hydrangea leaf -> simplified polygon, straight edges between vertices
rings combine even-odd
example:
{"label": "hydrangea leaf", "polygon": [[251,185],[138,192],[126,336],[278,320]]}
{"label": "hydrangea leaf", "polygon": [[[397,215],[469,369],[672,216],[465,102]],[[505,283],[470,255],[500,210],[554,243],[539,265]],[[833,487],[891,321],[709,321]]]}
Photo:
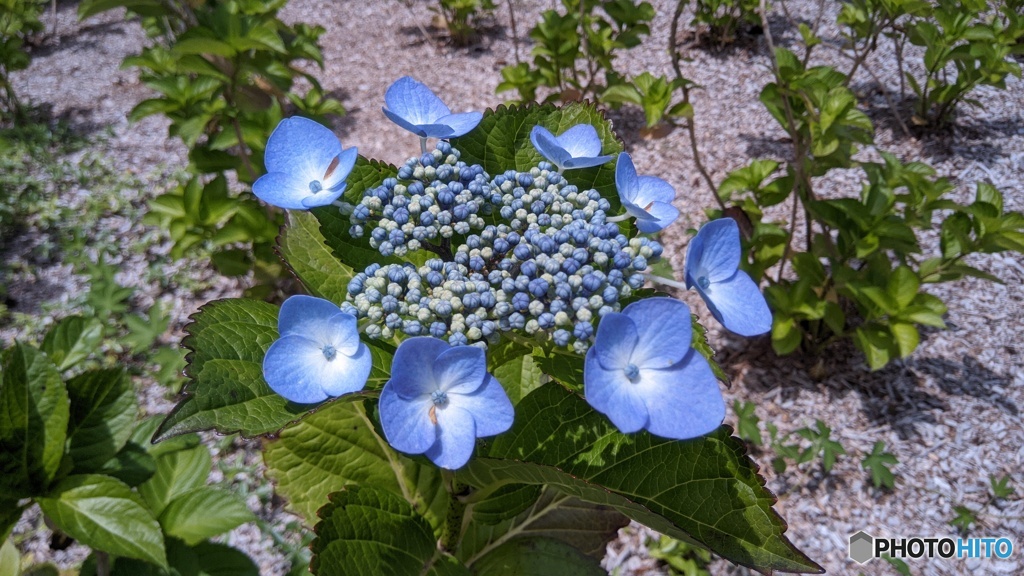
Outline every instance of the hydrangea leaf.
{"label": "hydrangea leaf", "polygon": [[499,487],[481,501],[473,503],[467,512],[471,517],[474,525],[491,526],[514,518],[537,502],[541,489],[539,485],[523,484],[510,484]]}
{"label": "hydrangea leaf", "polygon": [[688,441],[671,441],[643,433],[625,435],[618,432],[607,419],[592,409],[582,398],[551,383],[533,392],[517,406],[518,419],[510,431],[496,438],[484,458],[474,458],[459,474],[460,479],[476,487],[499,483],[523,483],[544,484],[586,501],[610,506],[637,521],[672,537],[699,542],[731,561],[763,571],[821,572],[821,568],[794,547],[784,536],[785,523],[772,508],[775,498],[766,488],[753,463],[746,457],[743,442],[731,436],[726,426],[707,436]]}
{"label": "hydrangea leaf", "polygon": [[543,372],[531,355],[532,349],[509,339],[503,339],[500,344],[490,346],[487,352],[489,366],[493,367],[490,371],[502,385],[514,406],[530,392],[540,386],[543,381]]}
{"label": "hydrangea leaf", "polygon": [[[459,138],[451,139],[452,146],[460,150],[462,160],[469,164],[479,163],[492,176],[502,173],[509,169],[528,170],[544,159],[530,141],[531,130],[536,125],[540,125],[557,135],[578,124],[590,124],[595,127],[601,140],[603,154],[617,154],[624,148],[612,131],[611,124],[593,104],[582,102],[573,102],[560,107],[546,105],[500,106],[496,109],[486,111],[481,122],[474,130]],[[617,213],[620,207],[614,178],[615,170],[613,161],[597,167],[574,170],[565,174],[568,181],[582,190],[596,189],[612,204],[612,213]]]}
{"label": "hydrangea leaf", "polygon": [[557,539],[537,537],[517,537],[506,541],[475,562],[473,566],[477,574],[514,574],[518,576],[548,576],[554,574],[565,576],[603,576],[608,573],[602,568],[599,560],[587,556],[572,546]]}
{"label": "hydrangea leaf", "polygon": [[315,216],[305,211],[288,211],[287,220],[278,239],[277,252],[311,295],[319,297],[339,303],[345,299],[347,293],[346,285],[355,273],[351,267],[340,261],[326,242],[320,228],[320,224]]}
{"label": "hydrangea leaf", "polygon": [[72,407],[69,429],[69,455],[74,466],[74,472],[95,472],[123,448],[131,435],[137,415],[137,406],[134,388],[122,369],[90,370],[67,381],[67,388]]}
{"label": "hydrangea leaf", "polygon": [[5,457],[0,460],[0,492],[5,498],[18,499],[41,494],[56,477],[62,460],[70,415],[69,397],[57,369],[44,353],[27,346],[16,344],[0,355],[0,449]]}
{"label": "hydrangea leaf", "polygon": [[212,463],[210,452],[203,444],[195,447],[163,454],[156,458],[156,473],[148,480],[139,486],[139,493],[150,509],[159,517],[170,503],[182,495],[205,485]]}
{"label": "hydrangea leaf", "polygon": [[715,352],[711,346],[707,336],[707,328],[701,324],[697,315],[691,313],[692,339],[691,347],[692,347],[707,360],[711,368],[712,372],[719,381],[726,385],[730,385],[730,379],[728,375],[720,365],[714,360]]}
{"label": "hydrangea leaf", "polygon": [[448,505],[447,492],[442,488],[440,470],[424,460],[406,458],[390,448],[368,413],[365,401],[347,401],[343,398],[327,405],[312,415],[282,430],[279,436],[264,444],[264,461],[279,493],[289,501],[291,510],[303,517],[310,526],[314,523],[317,510],[326,502],[328,494],[340,487],[350,485],[373,486],[404,497],[439,531]]}
{"label": "hydrangea leaf", "polygon": [[185,493],[171,501],[158,519],[166,534],[182,539],[187,544],[192,545],[229,531],[242,524],[257,519],[239,495],[225,490],[209,486],[201,486]]}
{"label": "hydrangea leaf", "polygon": [[469,576],[469,571],[437,553],[436,539],[429,523],[415,512],[408,502],[394,493],[364,485],[347,487],[329,495],[329,502],[319,512],[320,519],[315,528],[317,536],[312,545],[313,558],[310,567],[312,573],[320,575],[349,573],[366,574],[421,574],[437,576]]}
{"label": "hydrangea leaf", "polygon": [[[278,307],[266,303],[243,299],[227,299],[205,305],[186,328],[187,336],[182,344],[192,351],[185,374],[190,378],[184,389],[185,396],[161,425],[154,436],[157,441],[188,432],[212,429],[225,434],[237,432],[249,437],[278,431],[290,422],[298,420],[314,408],[289,402],[272,391],[263,378],[262,363],[267,349],[277,337]],[[370,346],[374,366],[366,386],[368,390],[379,389],[387,380],[393,349],[387,343],[373,342]]]}
{"label": "hydrangea leaf", "polygon": [[98,345],[103,335],[103,324],[96,318],[87,319],[80,316],[71,316],[63,319],[50,329],[44,338],[41,348],[57,366],[59,370],[64,370],[76,364],[87,357]]}
{"label": "hydrangea leaf", "polygon": [[87,546],[116,555],[143,560],[167,567],[163,535],[158,523],[128,486],[113,478],[100,475],[74,475],[67,477],[57,484],[46,497],[36,499],[42,511],[60,530]]}
{"label": "hydrangea leaf", "polygon": [[[630,519],[613,508],[583,501],[553,489],[540,490],[536,485],[511,485],[512,491],[499,490],[492,496],[478,503],[471,504],[465,513],[472,516],[456,555],[479,574],[505,573],[509,571],[484,569],[505,556],[499,549],[509,534],[515,534],[517,538],[553,539],[572,548],[576,553],[573,557],[579,560],[581,565],[588,566],[601,560],[605,555],[606,545]],[[487,509],[489,503],[509,502],[509,495],[532,495],[531,501],[516,513],[498,523],[485,523],[490,516],[479,512]],[[543,574],[554,574],[562,571],[552,569]]]}

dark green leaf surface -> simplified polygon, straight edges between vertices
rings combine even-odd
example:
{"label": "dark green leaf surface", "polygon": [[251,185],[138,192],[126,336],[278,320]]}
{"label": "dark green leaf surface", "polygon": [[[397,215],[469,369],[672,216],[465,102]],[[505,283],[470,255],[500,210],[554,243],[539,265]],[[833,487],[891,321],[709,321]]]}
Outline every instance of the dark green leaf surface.
{"label": "dark green leaf surface", "polygon": [[[439,574],[436,570],[426,571],[426,567],[440,560],[431,526],[424,518],[416,514],[407,501],[389,491],[362,486],[352,486],[329,495],[329,503],[318,512],[321,519],[315,528],[317,536],[312,545],[313,557],[310,568],[313,574],[326,576],[339,574],[394,575]],[[444,574],[469,574],[466,570],[445,562]]]}
{"label": "dark green leaf surface", "polygon": [[62,460],[70,413],[68,395],[56,367],[44,354],[30,347],[16,344],[0,355],[0,455],[0,494],[12,499],[34,496],[43,493],[56,476]]}
{"label": "dark green leaf surface", "polygon": [[195,545],[202,541],[227,532],[242,524],[256,519],[243,500],[237,494],[209,486],[202,486],[182,494],[171,501],[159,517],[159,522],[167,535],[179,538],[189,545]]}
{"label": "dark green leaf surface", "polygon": [[71,404],[71,415],[69,429],[69,455],[73,464],[75,473],[86,473],[96,471],[119,452],[129,439],[137,414],[137,406],[134,388],[122,369],[90,370],[67,381],[67,389]]}
{"label": "dark green leaf surface", "polygon": [[349,401],[342,397],[308,417],[284,429],[277,439],[267,442],[264,447],[264,461],[279,493],[289,501],[291,509],[311,524],[317,511],[326,501],[328,494],[348,485],[371,486],[403,496],[435,527],[440,526],[448,504],[447,494],[441,487],[439,469],[429,464],[422,465],[395,452],[375,430],[365,401]]}
{"label": "dark green leaf surface", "polygon": [[195,447],[163,454],[156,459],[156,473],[139,487],[139,493],[157,518],[171,502],[180,496],[197,488],[204,486],[212,466],[212,460],[208,449],[203,444]]}
{"label": "dark green leaf surface", "polygon": [[134,442],[128,442],[113,458],[105,463],[98,471],[102,474],[112,476],[133,487],[141,484],[153,476],[156,471],[156,463],[152,456],[140,445]]}
{"label": "dark green leaf surface", "polygon": [[628,516],[659,531],[675,537],[697,540],[729,560],[763,570],[814,572],[821,569],[793,547],[783,535],[785,524],[771,508],[776,498],[766,490],[741,441],[730,437],[727,426],[705,437],[687,441],[671,441],[645,434],[623,435],[579,397],[556,385],[547,385],[533,392],[517,406],[518,418],[510,431],[496,438],[485,458],[474,459],[458,475],[467,483],[478,486],[504,481],[508,483],[547,483],[564,492],[590,502],[612,506]]}
{"label": "dark green leaf surface", "polygon": [[[486,111],[481,122],[474,130],[463,136],[451,140],[452,145],[461,151],[461,159],[469,164],[481,164],[492,177],[511,169],[527,171],[543,159],[530,142],[530,132],[535,125],[541,125],[557,135],[578,124],[590,124],[595,127],[602,142],[602,153],[614,155],[622,151],[623,147],[613,134],[610,122],[590,103],[572,102],[559,108],[551,105],[500,106],[496,109]],[[569,183],[576,185],[580,190],[595,189],[613,204],[611,214],[615,214],[620,204],[614,180],[615,158],[599,167],[566,171],[565,176]]]}
{"label": "dark green leaf surface", "polygon": [[44,338],[41,348],[61,371],[74,365],[87,357],[89,353],[95,350],[102,337],[103,327],[101,322],[95,318],[86,319],[80,316],[72,316],[63,319],[50,329]]}
{"label": "dark green leaf surface", "polygon": [[126,484],[110,477],[98,475],[74,475],[66,478],[57,484],[48,496],[37,500],[44,514],[51,519],[60,530],[86,545],[113,555],[139,559],[163,566],[167,565],[162,534],[158,523]]}
{"label": "dark green leaf surface", "polygon": [[320,229],[320,223],[311,213],[302,211],[289,211],[287,217],[287,221],[278,240],[278,253],[311,294],[339,304],[344,301],[347,293],[347,284],[354,274],[353,269],[339,260],[327,245]]}
{"label": "dark green leaf surface", "polygon": [[516,538],[507,541],[480,559],[472,566],[473,574],[482,576],[496,574],[513,574],[517,576],[603,576],[608,573],[601,567],[599,560],[584,554],[572,546],[556,539],[536,537]]}

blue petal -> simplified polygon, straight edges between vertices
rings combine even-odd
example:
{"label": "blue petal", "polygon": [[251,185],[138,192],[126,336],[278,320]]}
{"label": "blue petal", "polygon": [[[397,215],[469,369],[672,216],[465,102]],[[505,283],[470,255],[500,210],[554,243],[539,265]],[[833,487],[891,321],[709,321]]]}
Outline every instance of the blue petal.
{"label": "blue petal", "polygon": [[309,195],[301,200],[302,207],[306,209],[329,205],[335,201],[343,194],[346,184],[342,182],[339,186],[332,188],[325,188],[317,193]]}
{"label": "blue petal", "polygon": [[391,377],[388,384],[394,387],[396,393],[407,399],[422,396],[428,396],[439,388],[432,370],[428,368],[433,366],[435,361],[442,353],[451,348],[449,344],[440,339],[429,337],[413,337],[402,342],[396,351],[391,368]]}
{"label": "blue petal", "polygon": [[649,420],[646,428],[651,434],[674,439],[689,439],[709,433],[721,424],[725,415],[725,404],[717,382],[706,360],[693,349],[679,364],[664,370],[643,370],[637,386],[638,393],[642,395],[647,408]]}
{"label": "blue petal", "polygon": [[[295,295],[288,298],[281,307],[278,320],[278,331],[281,336],[294,334],[306,337],[323,344],[332,343],[334,331],[338,328],[336,324],[332,324],[332,318],[340,312],[340,307],[325,299],[304,295]],[[353,321],[352,327],[354,328],[354,317],[349,316]]]}
{"label": "blue petal", "polygon": [[[653,297],[639,300],[630,304],[623,309],[622,314],[630,318],[635,326],[637,337],[636,346],[632,354],[632,363],[641,368],[666,368],[679,362],[691,348],[691,319],[689,307],[684,303],[676,299],[663,297]],[[612,368],[607,363],[605,367]]]}
{"label": "blue petal", "polygon": [[310,339],[296,335],[289,335],[279,339],[272,344],[264,357],[263,366],[264,378],[272,390],[290,401],[305,404],[321,402],[329,397],[323,386],[325,366],[328,362],[322,352],[322,346]]}
{"label": "blue petal", "polygon": [[488,375],[485,354],[481,348],[466,346],[460,346],[446,350],[436,357],[432,364],[434,379],[440,390],[447,393],[464,394],[470,394],[477,390],[484,382]]}
{"label": "blue petal", "polygon": [[623,370],[630,362],[639,339],[637,331],[637,327],[632,319],[624,314],[618,313],[608,313],[600,321],[592,350],[596,359],[605,368],[611,370]]}
{"label": "blue petal", "polygon": [[[335,357],[324,365],[322,371],[323,377],[321,384],[323,391],[332,397],[362,390],[366,383],[372,367],[372,357],[368,347],[361,342],[355,352],[351,354],[337,353]],[[344,314],[338,316],[344,316],[353,317]]]}
{"label": "blue petal", "polygon": [[351,147],[342,151],[337,158],[338,162],[330,176],[325,174],[321,177],[322,185],[325,189],[337,189],[340,185],[340,190],[344,189],[346,179],[351,172],[358,157],[358,152],[356,147]]}
{"label": "blue petal", "polygon": [[552,133],[542,126],[537,125],[532,128],[530,136],[531,142],[541,155],[561,169],[565,167],[565,163],[571,158],[571,155],[561,147]]}
{"label": "blue petal", "polygon": [[741,256],[741,247],[738,226],[733,218],[725,217],[707,223],[700,230],[688,247],[685,267],[687,274],[695,281],[702,276],[706,276],[711,283],[729,279],[738,270]]}
{"label": "blue petal", "polygon": [[[395,81],[387,90],[385,96],[386,105],[389,110],[409,123],[415,125],[435,124],[441,118],[451,114],[451,110],[425,85],[408,76],[405,76]],[[392,116],[388,115],[390,119],[395,120]]]}
{"label": "blue petal", "polygon": [[584,369],[584,395],[589,404],[596,410],[606,415],[619,430],[625,433],[637,432],[647,424],[648,419],[646,406],[641,398],[635,394],[634,386],[622,369],[607,370],[598,360],[594,346],[586,354]]}
{"label": "blue petal", "polygon": [[589,157],[580,157],[568,159],[565,163],[565,169],[578,169],[587,168],[595,166],[599,166],[605,164],[615,156],[613,155],[603,155],[605,156]]}
{"label": "blue petal", "polygon": [[421,137],[428,137],[428,133],[418,125],[410,122],[383,107],[382,110],[385,116],[406,130],[411,132]]}
{"label": "blue petal", "polygon": [[422,454],[437,442],[439,436],[437,427],[430,419],[430,410],[434,405],[428,396],[411,399],[404,399],[396,393],[394,386],[389,381],[380,392],[379,409],[382,429],[389,444],[398,451],[410,454]]}
{"label": "blue petal", "polygon": [[636,223],[638,230],[642,233],[649,234],[657,232],[663,229],[674,222],[678,217],[680,213],[678,209],[671,204],[655,201],[646,212],[653,219],[647,220],[638,218]]}
{"label": "blue petal", "polygon": [[468,412],[456,406],[450,404],[444,408],[436,410],[439,434],[437,441],[424,453],[428,458],[442,468],[453,470],[460,468],[466,464],[472,454],[476,441],[476,430],[473,416]]}
{"label": "blue petal", "polygon": [[262,176],[254,182],[252,189],[254,194],[265,203],[281,208],[295,210],[303,210],[307,209],[301,201],[311,195],[309,182],[306,178],[292,173],[278,172],[271,172]]}
{"label": "blue petal", "polygon": [[638,205],[646,207],[649,204],[654,202],[671,203],[675,198],[675,190],[669,183],[660,178],[652,176],[642,176],[638,178],[638,191],[634,200]]}
{"label": "blue petal", "polygon": [[601,141],[596,129],[591,124],[579,124],[570,128],[555,138],[560,147],[566,151],[572,158],[581,158],[594,157],[600,155],[602,146]]}
{"label": "blue petal", "polygon": [[342,146],[336,135],[329,129],[315,121],[300,117],[291,117],[281,121],[275,129],[268,140],[265,152],[264,162],[268,172],[284,172],[306,180],[306,185],[311,180],[319,180],[335,157],[342,152]]}
{"label": "blue petal", "polygon": [[624,205],[628,204],[636,206],[635,200],[639,189],[639,179],[633,163],[629,154],[623,152],[619,154],[616,164],[615,176],[616,185],[620,199]]}
{"label": "blue petal", "polygon": [[755,336],[771,331],[772,316],[765,300],[756,283],[744,271],[736,271],[732,277],[724,281],[713,282],[706,288],[696,287],[699,293],[705,301],[715,318],[730,331],[745,336]]}
{"label": "blue petal", "polygon": [[506,431],[511,427],[514,419],[514,409],[505,391],[498,380],[488,374],[483,384],[471,394],[449,394],[449,402],[453,405],[463,409],[472,414],[476,425],[476,435],[480,437],[496,435]]}
{"label": "blue petal", "polygon": [[468,112],[464,113],[451,114],[440,118],[435,123],[445,125],[450,128],[450,132],[447,137],[458,137],[463,135],[474,129],[482,120],[483,114],[479,112]]}

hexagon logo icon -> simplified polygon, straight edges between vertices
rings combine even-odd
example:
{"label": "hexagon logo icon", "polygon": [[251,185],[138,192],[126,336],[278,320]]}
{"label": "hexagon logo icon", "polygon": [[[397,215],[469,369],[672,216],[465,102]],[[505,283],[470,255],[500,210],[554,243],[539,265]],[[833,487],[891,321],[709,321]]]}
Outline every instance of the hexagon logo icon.
{"label": "hexagon logo icon", "polygon": [[873,558],[873,537],[863,531],[859,531],[849,537],[849,557],[862,565]]}

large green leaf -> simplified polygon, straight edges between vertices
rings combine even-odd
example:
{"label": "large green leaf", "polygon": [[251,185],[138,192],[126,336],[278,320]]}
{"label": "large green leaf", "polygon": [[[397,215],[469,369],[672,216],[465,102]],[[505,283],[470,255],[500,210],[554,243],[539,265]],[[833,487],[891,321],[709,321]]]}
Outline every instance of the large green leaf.
{"label": "large green leaf", "polygon": [[148,480],[139,486],[139,493],[156,516],[159,517],[171,502],[183,495],[206,484],[212,465],[212,460],[208,449],[203,444],[195,447],[163,454],[156,459],[156,473]]}
{"label": "large green leaf", "polygon": [[[169,572],[149,563],[129,558],[116,558],[109,576],[260,576],[259,568],[246,554],[231,546],[209,542],[203,542],[191,547],[177,538],[169,537],[165,541],[168,562],[170,566]],[[97,576],[95,555],[90,555],[83,564],[79,576]]]}
{"label": "large green leaf", "polygon": [[118,556],[140,559],[167,567],[163,538],[159,524],[128,486],[113,478],[100,475],[72,475],[59,482],[46,497],[36,498],[41,510],[62,531],[85,545]]}
{"label": "large green leaf", "polygon": [[63,319],[50,329],[44,338],[41,348],[57,366],[59,370],[64,370],[78,363],[94,351],[102,338],[103,326],[101,322],[95,318],[86,319],[80,316],[71,316]]}
{"label": "large green leaf", "polygon": [[473,574],[484,576],[494,574],[513,574],[517,576],[550,576],[556,574],[560,576],[603,576],[608,573],[601,567],[599,560],[584,554],[572,546],[556,539],[537,537],[509,539],[481,558],[472,566]]}
{"label": "large green leaf", "polygon": [[364,486],[351,486],[329,495],[329,503],[319,511],[320,521],[315,528],[317,536],[312,544],[313,558],[310,567],[313,574],[322,575],[349,574],[400,575],[430,574],[439,575],[469,575],[467,570],[443,559],[438,551],[433,531],[429,523],[415,512],[408,502],[399,496],[388,491]]}
{"label": "large green leaf", "polygon": [[765,571],[821,572],[820,568],[795,548],[784,536],[785,524],[771,507],[776,498],[765,488],[741,441],[730,436],[727,426],[703,437],[687,441],[661,439],[643,432],[630,435],[622,434],[578,396],[553,383],[532,392],[517,408],[518,418],[510,431],[497,437],[484,458],[476,458],[458,473],[460,479],[476,487],[505,483],[547,484],[585,501],[611,506],[651,528],[678,538],[698,541],[729,560]]}
{"label": "large green leaf", "polygon": [[[557,135],[577,124],[590,124],[595,127],[602,142],[602,153],[607,154],[617,154],[624,148],[612,132],[611,124],[591,103],[570,103],[560,107],[549,105],[500,106],[496,109],[486,111],[481,122],[474,130],[463,136],[451,140],[452,145],[461,152],[461,159],[468,164],[481,164],[487,173],[493,176],[511,169],[527,171],[544,159],[530,141],[530,132],[535,125],[541,125]],[[620,204],[614,180],[614,158],[603,166],[568,171],[564,177],[581,190],[596,189],[612,204],[612,215],[616,212]]]}
{"label": "large green leaf", "polygon": [[[478,521],[478,504],[471,504],[465,513],[472,515],[472,521],[468,526],[457,552],[457,557],[475,572],[482,574],[506,572],[481,570],[483,566],[489,565],[488,557],[495,554],[504,556],[498,549],[511,539],[524,538],[555,539],[575,550],[577,555],[588,556],[595,566],[604,556],[607,543],[614,538],[618,530],[629,523],[629,518],[612,508],[585,502],[553,489],[544,489],[538,499],[534,491],[534,502],[514,517],[497,524],[489,524]],[[548,574],[561,573],[557,570],[549,570]]]}
{"label": "large green leaf", "polygon": [[326,244],[318,221],[314,215],[304,211],[288,211],[287,221],[278,240],[278,253],[311,294],[338,303],[344,302],[347,293],[347,284],[354,274],[353,269],[340,261]]}
{"label": "large green leaf", "polygon": [[492,346],[488,349],[488,364],[493,367],[490,371],[502,385],[513,404],[517,403],[530,392],[540,386],[544,380],[543,372],[531,355],[532,349],[505,338],[500,344]]}
{"label": "large green leaf", "polygon": [[291,508],[312,525],[316,511],[326,502],[328,494],[349,485],[373,486],[402,496],[437,529],[441,526],[448,504],[448,494],[442,489],[439,469],[429,464],[422,465],[395,452],[377,432],[368,412],[368,401],[348,401],[343,397],[304,419],[282,430],[278,438],[264,443],[264,461],[279,493],[289,501]]}
{"label": "large green leaf", "polygon": [[123,369],[90,370],[67,381],[67,388],[71,403],[71,416],[69,428],[69,454],[76,473],[95,472],[123,448],[131,435],[137,414],[135,391]]}
{"label": "large green leaf", "polygon": [[114,477],[131,486],[138,486],[153,476],[156,471],[156,464],[154,458],[140,445],[134,442],[128,442],[113,458],[104,463],[98,472],[102,474]]}
{"label": "large green leaf", "polygon": [[42,494],[57,474],[62,459],[70,414],[69,398],[57,369],[46,355],[32,348],[17,343],[0,356],[0,481],[0,492],[5,498],[16,499]]}
{"label": "large green leaf", "polygon": [[256,520],[255,516],[237,494],[213,487],[204,486],[194,489],[179,496],[169,503],[159,517],[159,521],[167,535],[179,538],[192,546],[202,541],[229,531],[242,524]]}
{"label": "large green leaf", "polygon": [[[278,338],[277,325],[278,307],[258,301],[243,299],[218,300],[204,306],[185,329],[189,335],[182,344],[192,350],[186,372],[191,379],[184,391],[186,395],[157,430],[155,437],[157,441],[188,432],[213,429],[224,434],[238,432],[247,437],[276,432],[289,423],[297,420],[318,406],[289,402],[272,390],[263,378],[262,363],[267,349]],[[370,390],[379,389],[387,381],[394,348],[386,343],[372,341],[369,345],[374,364],[366,386]]]}

